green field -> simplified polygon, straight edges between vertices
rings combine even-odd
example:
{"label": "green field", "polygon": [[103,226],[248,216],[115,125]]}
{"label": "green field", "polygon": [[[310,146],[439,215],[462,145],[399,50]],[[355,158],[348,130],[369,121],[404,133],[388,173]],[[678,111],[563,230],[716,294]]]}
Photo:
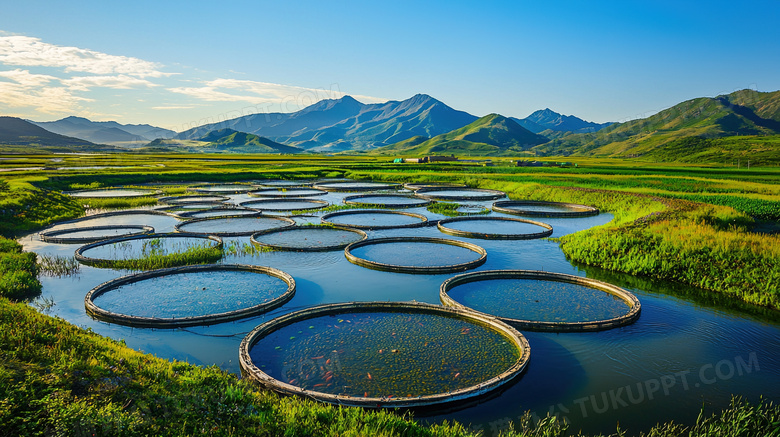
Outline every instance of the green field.
{"label": "green field", "polygon": [[[780,169],[773,167],[698,166],[625,160],[557,158],[577,164],[563,167],[514,167],[508,157],[487,167],[473,163],[393,164],[389,158],[241,155],[156,155],[108,154],[104,155],[6,155],[0,162],[4,182],[0,186],[0,233],[7,238],[17,237],[55,222],[82,215],[86,209],[133,207],[151,200],[77,201],[59,191],[163,182],[165,195],[183,193],[183,183],[329,177],[346,177],[401,182],[454,182],[505,191],[511,198],[562,201],[593,205],[616,216],[611,223],[560,239],[561,248],[572,261],[641,276],[649,276],[694,285],[713,295],[728,295],[775,310],[780,308],[780,235],[754,232],[777,229],[780,216]],[[157,359],[38,312],[18,301],[36,294],[38,266],[13,242],[2,238],[0,248],[0,376],[0,418],[8,435],[441,435],[472,435],[458,423],[429,427],[394,413],[332,407],[261,391],[217,369]],[[768,435],[780,425],[780,408],[768,403],[748,405],[738,399],[723,414],[706,411],[691,429],[663,422],[650,434],[655,436]],[[533,426],[529,420],[517,424],[518,435],[565,436],[562,425],[551,418]]]}

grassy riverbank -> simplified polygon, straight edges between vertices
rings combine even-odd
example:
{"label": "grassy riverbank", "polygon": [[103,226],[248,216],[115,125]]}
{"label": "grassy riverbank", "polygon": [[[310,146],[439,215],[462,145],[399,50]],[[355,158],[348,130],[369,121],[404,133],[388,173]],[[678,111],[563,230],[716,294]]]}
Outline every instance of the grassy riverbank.
{"label": "grassy riverbank", "polygon": [[[205,368],[175,361],[168,361],[134,351],[117,342],[40,313],[25,304],[18,304],[0,297],[0,419],[3,424],[2,435],[49,436],[188,436],[192,435],[235,436],[477,436],[458,423],[427,426],[397,413],[331,406],[293,397],[282,397],[269,392],[256,390],[252,385],[214,367]],[[669,423],[660,425],[647,434],[632,434],[658,437],[727,435],[737,437],[768,436],[780,426],[780,407],[767,403],[749,404],[736,399],[729,408],[717,414],[703,413],[691,428]],[[534,424],[529,417],[516,423],[516,432],[506,432],[505,436],[543,436],[552,437],[570,435],[557,419],[547,419]]]}

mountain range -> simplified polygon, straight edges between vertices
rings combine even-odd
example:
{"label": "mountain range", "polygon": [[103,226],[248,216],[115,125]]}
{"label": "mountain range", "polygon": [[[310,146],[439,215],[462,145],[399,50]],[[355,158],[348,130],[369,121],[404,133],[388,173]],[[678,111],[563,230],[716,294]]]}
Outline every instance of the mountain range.
{"label": "mountain range", "polygon": [[13,117],[0,116],[0,144],[5,145],[3,151],[33,152],[37,150],[45,150],[49,152],[98,151],[114,151],[118,149],[109,146],[97,145],[79,138],[75,138],[54,133],[22,119]]}
{"label": "mountain range", "polygon": [[534,146],[548,142],[548,138],[534,133],[523,127],[515,121],[498,114],[489,114],[463,127],[429,139],[419,136],[377,149],[375,153],[385,154],[390,153],[400,153],[416,155],[435,154],[452,154],[486,156],[505,154],[511,152],[517,153],[525,151]]}
{"label": "mountain range", "polygon": [[[594,123],[546,109],[537,111],[523,119],[493,114],[480,118],[452,108],[428,95],[419,94],[402,101],[390,101],[379,104],[362,104],[350,96],[322,101],[294,113],[268,113],[248,115],[219,123],[204,125],[179,133],[147,125],[124,125],[114,122],[94,122],[80,117],[69,117],[53,122],[31,123],[10,117],[0,118],[0,142],[17,148],[26,143],[40,147],[76,147],[81,149],[108,150],[106,146],[95,145],[88,141],[118,145],[140,151],[234,153],[279,153],[365,151],[381,154],[429,154],[498,155],[645,157],[655,160],[713,160],[723,162],[733,156],[764,156],[769,162],[780,161],[777,144],[780,136],[780,91],[770,92],[743,90],[724,95],[691,99],[646,118],[619,123]],[[47,129],[67,133],[60,136]]]}
{"label": "mountain range", "polygon": [[137,147],[142,146],[155,139],[162,138],[173,138],[177,133],[173,131],[145,124],[138,125],[128,124],[121,124],[115,121],[97,122],[79,117],[71,116],[56,121],[46,122],[30,122],[51,132],[67,136],[79,138],[95,143],[113,145],[123,147]]}
{"label": "mountain range", "polygon": [[156,139],[138,151],[145,152],[208,153],[250,153],[263,154],[270,153],[274,154],[283,153],[293,154],[303,152],[298,148],[277,143],[267,138],[230,129],[222,129],[209,132],[203,137],[193,140],[165,139]]}

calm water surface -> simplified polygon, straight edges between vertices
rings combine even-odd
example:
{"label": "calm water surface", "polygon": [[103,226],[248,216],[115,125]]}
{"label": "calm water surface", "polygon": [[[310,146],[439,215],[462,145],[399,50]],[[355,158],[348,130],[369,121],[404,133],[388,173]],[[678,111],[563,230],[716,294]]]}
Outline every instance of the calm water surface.
{"label": "calm water surface", "polygon": [[[591,432],[614,432],[617,422],[632,435],[649,428],[662,419],[691,424],[704,404],[708,413],[726,407],[733,393],[755,400],[761,395],[780,402],[780,319],[777,312],[766,311],[722,297],[715,298],[690,287],[575,266],[568,262],[554,241],[542,239],[514,241],[480,240],[478,244],[488,250],[487,262],[475,270],[504,269],[533,269],[592,277],[623,287],[635,293],[642,303],[642,314],[635,324],[607,331],[591,333],[524,333],[531,344],[531,359],[525,374],[513,385],[483,402],[442,413],[416,413],[418,419],[435,422],[456,419],[493,436],[528,409],[542,417],[549,412],[567,418],[575,428]],[[78,275],[62,278],[42,277],[43,296],[55,300],[51,314],[110,337],[125,340],[130,347],[162,357],[206,365],[215,364],[228,371],[238,373],[238,347],[244,335],[260,323],[279,315],[317,304],[356,301],[414,301],[438,304],[439,285],[453,275],[410,275],[366,269],[347,262],[342,251],[328,252],[269,252],[227,257],[222,262],[273,266],[290,274],[296,279],[297,293],[290,302],[266,315],[218,325],[175,330],[137,329],[95,321],[86,315],[83,302],[85,293],[98,284],[130,272],[82,266]],[[89,226],[126,223],[152,225],[158,233],[171,231],[178,220],[165,216],[130,215],[93,220]],[[591,217],[571,219],[542,219],[555,228],[553,238],[610,222],[610,213]],[[72,257],[75,245],[42,243],[35,234],[21,239],[26,249],[45,254]],[[371,231],[369,237],[416,236],[454,238],[441,233],[434,227]],[[339,205],[345,193],[330,193],[317,198]],[[444,218],[419,207],[408,211],[424,214],[431,220]],[[232,204],[250,199],[248,195],[230,195]],[[226,242],[248,243],[249,237],[225,238]],[[493,201],[467,203],[490,206]]]}

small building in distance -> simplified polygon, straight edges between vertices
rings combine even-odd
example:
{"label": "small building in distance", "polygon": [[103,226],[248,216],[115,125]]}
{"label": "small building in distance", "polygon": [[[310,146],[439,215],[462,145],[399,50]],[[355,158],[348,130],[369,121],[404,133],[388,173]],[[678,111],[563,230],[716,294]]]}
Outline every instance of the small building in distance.
{"label": "small building in distance", "polygon": [[448,156],[439,156],[431,155],[420,158],[397,158],[392,161],[395,163],[401,163],[399,162],[408,163],[425,163],[440,162],[444,162],[459,161],[454,155]]}

